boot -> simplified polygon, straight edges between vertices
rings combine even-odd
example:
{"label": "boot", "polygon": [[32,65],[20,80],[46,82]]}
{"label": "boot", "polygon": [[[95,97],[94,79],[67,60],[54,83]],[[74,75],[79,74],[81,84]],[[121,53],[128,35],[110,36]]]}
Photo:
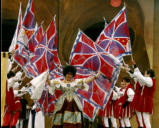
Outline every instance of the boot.
{"label": "boot", "polygon": [[2,128],[9,128],[9,126],[2,126]]}

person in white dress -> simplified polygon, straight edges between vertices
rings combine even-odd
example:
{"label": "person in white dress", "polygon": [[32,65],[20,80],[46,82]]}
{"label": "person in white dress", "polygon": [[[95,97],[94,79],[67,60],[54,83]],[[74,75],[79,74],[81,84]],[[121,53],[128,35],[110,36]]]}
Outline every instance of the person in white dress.
{"label": "person in white dress", "polygon": [[39,82],[39,78],[37,78],[33,79],[30,83],[32,84],[33,88],[33,94],[31,98],[34,99],[38,99],[41,95],[43,89],[42,86],[44,85],[45,81],[48,83],[49,87],[49,93],[53,95],[54,93],[57,89],[61,89],[63,93],[58,99],[58,101],[56,102],[54,111],[52,117],[53,115],[53,120],[52,125],[53,128],[62,127],[78,128],[82,128],[82,105],[76,93],[75,94],[75,90],[79,88],[84,90],[87,91],[88,91],[89,87],[87,84],[88,83],[99,77],[100,73],[99,71],[95,76],[93,76],[82,79],[74,79],[74,77],[76,74],[76,69],[74,66],[68,65],[63,70],[63,74],[65,78],[64,80],[54,79],[50,80],[49,75],[49,73],[46,77],[47,72],[46,72],[41,75],[40,84]]}
{"label": "person in white dress", "polygon": [[61,126],[61,125],[64,126],[77,128],[81,128],[82,126],[82,106],[80,101],[78,97],[75,93],[75,90],[78,88],[88,91],[89,87],[87,84],[97,78],[100,74],[101,73],[97,73],[95,76],[84,79],[73,79],[76,73],[76,68],[72,66],[66,66],[63,70],[63,74],[65,78],[64,80],[57,80],[55,79],[51,81],[48,78],[47,80],[50,86],[50,93],[53,94],[56,89],[60,89],[64,92],[62,96],[59,99],[55,106],[55,108],[53,116],[54,116],[53,123],[53,127],[55,128]]}

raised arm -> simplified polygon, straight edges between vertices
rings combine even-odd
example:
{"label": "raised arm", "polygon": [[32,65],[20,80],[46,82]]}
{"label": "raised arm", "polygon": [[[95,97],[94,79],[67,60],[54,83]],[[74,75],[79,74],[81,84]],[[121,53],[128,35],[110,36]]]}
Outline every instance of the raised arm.
{"label": "raised arm", "polygon": [[56,89],[60,88],[60,84],[59,80],[50,80],[49,74],[47,74],[47,77],[46,82],[48,83],[49,87],[49,92],[52,96],[53,95]]}
{"label": "raised arm", "polygon": [[140,72],[140,71],[136,66],[136,64],[134,60],[132,60],[132,67],[134,70],[135,71],[131,70],[131,69],[128,64],[125,64],[124,62],[123,66],[120,67],[125,70],[129,75],[130,77],[134,79],[135,83],[138,82],[138,79],[134,77],[134,72]]}
{"label": "raised arm", "polygon": [[93,81],[94,80],[98,78],[101,73],[99,72],[94,76],[92,76],[85,79],[79,79],[78,83],[77,81],[77,86],[76,87],[86,91],[90,90],[89,89],[88,83]]}
{"label": "raised arm", "polygon": [[138,81],[139,82],[141,86],[145,85],[149,87],[152,87],[153,85],[152,79],[149,77],[147,77],[143,76],[139,69],[136,65],[136,64],[133,65],[134,71],[132,71],[129,67],[125,65],[123,69],[125,69],[127,71],[131,78],[133,78],[135,81],[136,83]]}
{"label": "raised arm", "polygon": [[135,61],[132,61],[134,70],[134,72],[128,71],[131,72],[134,79],[135,80],[139,82],[141,86],[145,85],[149,87],[152,87],[153,85],[152,79],[150,77],[146,77],[143,75],[142,74],[139,69],[136,65]]}
{"label": "raised arm", "polygon": [[152,79],[150,77],[146,77],[141,74],[141,72],[134,72],[133,77],[134,75],[134,79],[135,78],[141,83],[143,83],[141,84],[149,87],[152,87],[153,85]]}
{"label": "raised arm", "polygon": [[85,82],[85,83],[89,84],[88,83],[93,81],[94,80],[98,78],[101,73],[102,72],[98,72],[95,76],[92,76],[86,79]]}

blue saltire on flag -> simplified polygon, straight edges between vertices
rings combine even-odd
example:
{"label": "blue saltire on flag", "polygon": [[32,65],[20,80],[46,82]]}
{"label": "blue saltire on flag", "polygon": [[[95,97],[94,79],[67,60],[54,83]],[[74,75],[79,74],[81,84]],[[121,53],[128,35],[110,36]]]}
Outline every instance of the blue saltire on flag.
{"label": "blue saltire on flag", "polygon": [[124,6],[121,10],[114,18],[104,29],[99,36],[96,41],[96,43],[100,45],[107,53],[111,54],[116,57],[121,61],[123,56],[127,55],[131,55],[132,53],[130,41],[129,32],[128,24],[126,14],[126,7]]}
{"label": "blue saltire on flag", "polygon": [[35,30],[35,32],[28,42],[27,46],[29,51],[34,54],[35,50],[38,46],[39,44],[42,40],[44,36],[43,26],[41,24],[40,26],[37,30],[36,32]]}
{"label": "blue saltire on flag", "polygon": [[37,28],[35,24],[34,7],[34,2],[33,0],[29,0],[28,3],[25,13],[23,20],[22,26],[20,28],[16,44],[15,50],[15,54],[14,59],[17,63],[18,64],[23,68],[25,64],[27,64],[28,61],[29,63],[29,52],[27,46],[27,44],[29,40]]}
{"label": "blue saltire on flag", "polygon": [[[54,79],[56,78],[63,79],[62,68],[61,63],[58,57],[57,46],[57,34],[56,25],[56,21],[55,17],[54,17],[47,29],[42,39],[39,37],[37,35],[42,35],[42,34],[41,30],[34,34],[36,35],[32,37],[30,41],[29,40],[28,46],[36,45],[32,48],[31,46],[29,49],[30,50],[32,55],[30,59],[30,62],[26,65],[29,71],[31,71],[29,75],[31,75],[34,79],[34,77],[39,75],[43,72],[47,70],[49,71],[50,79]],[[48,91],[48,85],[46,85],[46,89],[43,93],[41,97],[38,101],[38,103],[41,109],[44,113],[51,114],[54,110],[54,104],[56,103],[58,96],[59,95],[63,93],[59,90],[56,90],[54,95],[50,95]],[[37,40],[40,39],[41,41]],[[37,33],[39,32],[39,34]]]}
{"label": "blue saltire on flag", "polygon": [[27,76],[30,77],[34,78],[35,77],[39,75],[38,71],[35,66],[32,62],[32,58],[36,57],[35,56],[35,50],[38,46],[39,44],[42,40],[44,36],[44,34],[43,29],[42,24],[34,33],[28,42],[27,46],[29,53],[29,59],[28,63],[25,64],[24,68]]}
{"label": "blue saltire on flag", "polygon": [[24,16],[23,21],[23,26],[27,29],[34,29],[35,27],[36,22],[35,22],[34,7],[34,0],[29,0],[27,6]]}
{"label": "blue saltire on flag", "polygon": [[37,47],[35,47],[34,54],[31,58],[30,60],[31,62],[36,68],[38,72],[38,74],[40,74],[45,71],[48,70],[49,70],[50,73],[53,69],[61,67],[61,63],[58,56],[57,47],[57,32],[56,27],[55,16],[54,18],[51,22],[41,42],[39,43]]}
{"label": "blue saltire on flag", "polygon": [[19,11],[17,23],[16,29],[12,40],[11,44],[9,48],[9,52],[13,52],[11,51],[15,50],[16,45],[19,32],[22,25],[22,16],[21,3],[20,4]]}
{"label": "blue saltire on flag", "polygon": [[103,74],[97,79],[90,83],[89,84],[89,88],[88,92],[81,90],[80,89],[76,92],[80,99],[83,106],[83,110],[84,116],[85,117],[93,121],[99,109],[103,109],[105,106],[110,96],[112,90],[117,80],[120,71],[119,66],[119,64],[107,53],[97,44],[94,42],[83,33],[79,31],[72,50],[70,57],[70,64],[76,66],[77,70],[77,73],[76,78],[86,78],[93,75],[99,71]]}

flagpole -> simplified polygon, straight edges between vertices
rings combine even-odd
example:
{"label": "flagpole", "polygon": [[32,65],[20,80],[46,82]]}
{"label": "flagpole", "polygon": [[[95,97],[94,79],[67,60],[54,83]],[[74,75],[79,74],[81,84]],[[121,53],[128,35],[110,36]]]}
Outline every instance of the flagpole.
{"label": "flagpole", "polygon": [[124,60],[124,57],[123,59],[123,64],[125,65],[126,64]]}
{"label": "flagpole", "polygon": [[124,1],[124,5],[126,8],[126,4],[125,0]]}
{"label": "flagpole", "polygon": [[131,55],[131,60],[134,60],[132,54]]}
{"label": "flagpole", "polygon": [[[58,25],[57,38],[57,42],[58,46],[57,44],[57,48],[58,50],[60,46],[59,45],[60,40],[59,36],[60,30],[60,0],[58,0]],[[59,50],[57,51],[58,53],[59,55]],[[57,26],[57,25],[56,24],[56,26]],[[59,57],[60,59],[60,56]]]}
{"label": "flagpole", "polygon": [[42,26],[44,22],[44,19],[41,23]]}

